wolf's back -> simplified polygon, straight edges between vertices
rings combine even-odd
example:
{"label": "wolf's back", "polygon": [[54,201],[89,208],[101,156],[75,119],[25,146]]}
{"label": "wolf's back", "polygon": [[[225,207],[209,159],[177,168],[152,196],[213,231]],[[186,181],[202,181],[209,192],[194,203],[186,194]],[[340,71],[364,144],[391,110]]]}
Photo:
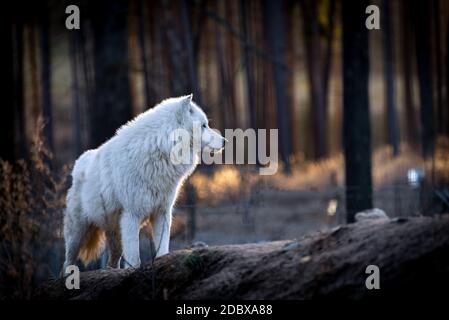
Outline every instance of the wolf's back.
{"label": "wolf's back", "polygon": [[75,179],[84,176],[85,171],[89,164],[93,158],[97,150],[87,150],[76,160],[72,173],[72,177]]}

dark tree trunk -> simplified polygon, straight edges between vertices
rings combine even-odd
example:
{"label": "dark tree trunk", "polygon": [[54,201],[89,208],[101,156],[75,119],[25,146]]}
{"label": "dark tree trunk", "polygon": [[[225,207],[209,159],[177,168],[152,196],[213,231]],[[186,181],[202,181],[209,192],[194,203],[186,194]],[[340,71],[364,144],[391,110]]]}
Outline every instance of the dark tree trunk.
{"label": "dark tree trunk", "polygon": [[369,59],[368,48],[368,32],[365,25],[365,9],[368,4],[367,0],[353,2],[347,1],[342,1],[343,41],[343,103],[343,139],[345,160],[346,192],[346,201],[347,219],[349,223],[354,222],[355,213],[372,207],[371,150],[369,105],[368,94]]}
{"label": "dark tree trunk", "polygon": [[[221,101],[221,105],[219,106],[220,112],[220,125],[223,132],[225,129],[230,127],[230,122],[231,122],[229,110],[232,101],[229,94],[229,86],[230,86],[227,72],[226,72],[224,52],[225,49],[224,44],[224,36],[222,30],[222,26],[216,23],[215,29],[216,35],[215,39],[216,47],[216,53],[218,68],[218,74],[220,86],[220,93],[222,97]],[[216,2],[216,9],[218,13],[220,10],[220,3]]]}
{"label": "dark tree trunk", "polygon": [[432,155],[434,150],[434,126],[433,113],[434,115],[432,97],[433,87],[431,73],[431,64],[430,59],[431,55],[430,46],[430,3],[418,0],[414,0],[412,4],[413,16],[413,20],[415,24],[416,53],[419,84],[420,102],[421,137],[422,149],[422,154],[424,158],[426,158]]}
{"label": "dark tree trunk", "polygon": [[[181,0],[181,13],[182,27],[184,31],[184,46],[187,51],[187,61],[189,78],[188,85],[190,93],[194,93],[194,100],[200,105],[202,105],[202,100],[198,78],[196,61],[193,43],[192,30],[190,15],[190,0]],[[195,187],[189,179],[186,184],[186,203],[189,207],[188,211],[189,215],[189,239],[194,240],[196,233],[196,211],[197,195]]]}
{"label": "dark tree trunk", "polygon": [[444,121],[443,125],[445,134],[449,137],[449,23],[447,23],[446,34],[446,46],[447,44],[446,53],[446,99],[444,109],[444,113],[443,115]]}
{"label": "dark tree trunk", "polygon": [[[207,2],[199,0],[199,10],[198,19],[197,17],[195,32],[192,32],[193,42],[193,49],[194,55],[195,65],[199,66],[199,55],[200,49],[202,42],[207,36],[206,34],[202,34],[206,25],[205,26],[207,16],[206,15]],[[204,39],[203,38],[204,35]]]}
{"label": "dark tree trunk", "polygon": [[413,102],[412,81],[412,75],[413,65],[410,52],[411,53],[413,48],[412,41],[412,27],[409,2],[405,0],[401,1],[402,23],[402,37],[403,43],[402,50],[403,70],[404,92],[404,104],[406,123],[407,140],[410,145],[416,146],[418,139],[417,129],[418,127],[415,110]]}
{"label": "dark tree trunk", "polygon": [[263,2],[264,8],[264,23],[268,37],[268,41],[273,59],[272,66],[273,81],[275,88],[275,93],[277,109],[277,124],[279,131],[280,152],[281,158],[285,166],[284,171],[289,173],[290,169],[289,157],[290,153],[290,138],[287,87],[287,82],[285,68],[285,44],[284,15],[284,0],[274,1],[266,0]]}
{"label": "dark tree trunk", "polygon": [[251,26],[250,13],[248,9],[248,1],[244,0],[240,0],[241,27],[243,38],[244,36],[243,60],[246,76],[246,85],[248,101],[248,106],[250,118],[250,127],[257,130],[257,112],[255,102],[254,100],[255,96],[255,87],[253,66],[253,62],[251,58],[249,45],[250,41],[251,29],[250,31]]}
{"label": "dark tree trunk", "polygon": [[50,151],[53,151],[53,132],[52,111],[51,88],[51,64],[50,41],[50,31],[49,12],[49,8],[43,4],[40,13],[40,34],[41,56],[41,79],[42,101],[42,114],[45,125],[43,131],[45,139],[45,142]]}
{"label": "dark tree trunk", "polygon": [[0,118],[0,122],[3,132],[1,135],[0,141],[2,146],[0,149],[0,159],[12,162],[16,159],[15,140],[15,110],[14,106],[15,102],[15,98],[14,91],[16,83],[16,71],[14,67],[15,53],[15,42],[13,30],[14,26],[12,21],[3,15],[2,16],[2,29],[3,36],[2,38],[5,42],[3,50],[7,59],[2,59],[3,65],[2,69],[7,80],[5,82],[6,87],[4,87],[6,95],[3,98],[3,111]]}
{"label": "dark tree trunk", "polygon": [[311,110],[313,133],[315,142],[314,149],[314,158],[317,160],[327,156],[327,123],[325,105],[326,101],[324,100],[325,96],[322,66],[321,52],[320,35],[318,21],[318,5],[315,0],[309,1],[303,0],[302,2],[305,37],[307,58],[308,74],[310,86],[311,98]]}
{"label": "dark tree trunk", "polygon": [[437,119],[436,128],[438,134],[444,133],[444,128],[443,93],[443,80],[442,57],[441,39],[440,18],[440,0],[432,0],[432,9],[433,33],[434,51],[435,55],[434,66],[436,85],[436,99],[435,104],[437,116],[436,119]]}
{"label": "dark tree trunk", "polygon": [[90,111],[90,147],[97,147],[106,140],[113,136],[116,130],[130,119],[132,114],[131,109],[128,73],[128,31],[127,21],[128,3],[118,0],[111,1],[96,1],[92,4],[93,8],[94,54],[95,84],[95,93],[94,98],[95,102]]}
{"label": "dark tree trunk", "polygon": [[166,45],[163,44],[167,42],[166,33],[164,27],[164,21],[163,8],[160,1],[149,1],[147,13],[151,22],[150,25],[150,31],[153,45],[151,59],[151,74],[154,74],[158,81],[153,81],[153,86],[155,87],[156,101],[159,101],[163,98],[170,96],[171,90],[169,73],[170,63],[170,54],[166,54],[169,51]]}
{"label": "dark tree trunk", "polygon": [[394,39],[393,30],[391,19],[390,0],[383,0],[382,5],[383,11],[381,16],[382,20],[384,63],[385,89],[387,115],[388,143],[392,148],[393,152],[393,156],[397,156],[399,153],[399,146],[400,142],[398,118],[396,107],[395,98],[396,94],[395,85],[394,56],[392,39]]}
{"label": "dark tree trunk", "polygon": [[193,44],[192,30],[191,26],[190,11],[190,0],[182,0],[180,4],[181,4],[181,13],[182,27],[184,31],[184,47],[187,51],[187,61],[189,77],[189,84],[190,90],[194,95],[194,100],[201,105],[202,103],[201,95],[200,91],[197,71],[197,67],[195,63],[195,56]]}
{"label": "dark tree trunk", "polygon": [[36,122],[35,121],[41,114],[40,87],[40,82],[38,70],[38,51],[36,39],[36,35],[37,23],[34,14],[30,19],[29,23],[26,24],[26,29],[28,58],[29,68],[30,80],[31,102],[30,100],[31,118],[33,121],[32,126],[35,126]]}
{"label": "dark tree trunk", "polygon": [[[168,70],[170,81],[170,94],[180,95],[187,94],[189,83],[189,76],[185,69],[186,63],[185,56],[186,58],[184,45],[178,31],[176,23],[179,23],[179,17],[174,15],[175,10],[169,6],[171,4],[163,2],[161,4],[163,12],[163,27],[165,31],[166,40],[168,41],[169,71]],[[173,4],[179,5],[179,1]]]}
{"label": "dark tree trunk", "polygon": [[[238,123],[237,116],[237,108],[236,104],[237,98],[237,93],[235,85],[236,81],[236,70],[238,69],[237,62],[237,39],[232,35],[228,32],[224,33],[225,44],[227,51],[225,58],[225,64],[228,76],[228,93],[230,102],[230,106],[228,111],[230,116],[230,124],[231,128],[235,127]],[[224,16],[227,21],[232,25],[236,24],[235,20],[236,16],[235,10],[236,10],[236,1],[229,1],[225,2],[224,9]]]}
{"label": "dark tree trunk", "polygon": [[89,123],[91,111],[94,105],[94,77],[92,73],[93,65],[93,55],[88,49],[86,31],[88,28],[86,27],[76,32],[72,32],[69,39],[70,49],[69,55],[71,68],[71,82],[72,95],[74,127],[75,155],[80,155],[89,144],[90,125]]}
{"label": "dark tree trunk", "polygon": [[80,52],[79,48],[80,44],[79,39],[79,33],[72,33],[70,39],[70,53],[71,75],[72,81],[71,85],[72,97],[74,121],[74,131],[75,153],[76,155],[80,155],[83,151],[84,147],[82,136],[82,128],[83,130],[82,121],[81,101],[80,78],[80,67],[79,56]]}
{"label": "dark tree trunk", "polygon": [[0,117],[0,125],[3,133],[0,138],[0,158],[10,162],[14,162],[19,159],[27,159],[27,141],[25,131],[25,122],[23,100],[23,22],[21,18],[21,14],[18,7],[14,5],[11,12],[3,11],[1,18],[1,25],[2,39],[4,39],[4,58],[2,61],[2,69],[6,78],[4,90],[3,105],[3,111]]}
{"label": "dark tree trunk", "polygon": [[144,85],[145,107],[148,108],[152,108],[155,102],[154,98],[155,98],[150,89],[150,85],[149,70],[147,54],[146,37],[146,26],[145,19],[146,21],[145,8],[145,0],[139,0],[138,26],[139,31],[138,32],[139,46],[140,48],[141,60],[143,71]]}
{"label": "dark tree trunk", "polygon": [[328,21],[329,21],[327,33],[326,44],[326,53],[324,58],[323,77],[322,75],[324,98],[323,97],[324,102],[325,110],[327,110],[328,103],[329,89],[330,78],[333,48],[333,44],[335,32],[335,20],[337,8],[336,7],[336,0],[329,0],[328,17]]}

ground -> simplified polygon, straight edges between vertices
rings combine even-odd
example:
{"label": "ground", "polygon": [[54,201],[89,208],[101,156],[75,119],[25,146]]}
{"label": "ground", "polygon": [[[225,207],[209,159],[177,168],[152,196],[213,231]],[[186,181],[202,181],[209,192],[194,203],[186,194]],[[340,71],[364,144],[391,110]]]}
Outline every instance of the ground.
{"label": "ground", "polygon": [[[35,292],[35,298],[40,299],[194,299],[297,299],[320,298],[371,298],[438,297],[449,285],[449,214],[433,217],[396,218],[338,226],[325,232],[315,232],[299,239],[252,244],[199,247],[174,251],[138,269],[89,271],[81,274],[81,288],[77,290],[67,290],[62,279],[49,281]],[[380,290],[368,290],[365,285],[367,265],[377,265],[380,270]]]}

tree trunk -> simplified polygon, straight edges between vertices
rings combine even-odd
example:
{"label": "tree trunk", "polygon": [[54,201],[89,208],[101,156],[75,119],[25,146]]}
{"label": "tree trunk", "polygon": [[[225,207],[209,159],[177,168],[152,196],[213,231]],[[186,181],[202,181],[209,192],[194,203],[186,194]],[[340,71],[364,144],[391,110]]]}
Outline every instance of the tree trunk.
{"label": "tree trunk", "polygon": [[128,6],[126,2],[118,0],[111,1],[95,1],[93,5],[93,9],[94,53],[95,85],[95,94],[94,98],[95,102],[90,111],[90,147],[95,148],[114,135],[116,130],[130,119],[132,114],[131,110],[129,81],[128,76],[128,39],[127,16]]}
{"label": "tree trunk", "polygon": [[418,0],[412,1],[413,20],[415,24],[416,53],[419,84],[420,102],[421,137],[422,149],[422,154],[425,159],[433,155],[434,147],[434,138],[433,101],[432,97],[433,93],[433,87],[431,73],[431,66],[430,59],[431,55],[430,48],[430,3]]}
{"label": "tree trunk", "polygon": [[30,89],[31,93],[30,101],[31,117],[33,120],[27,129],[33,128],[26,133],[30,135],[35,131],[36,121],[35,121],[42,113],[40,95],[40,82],[38,70],[38,55],[36,41],[37,31],[37,25],[34,14],[30,19],[29,23],[26,24],[27,46],[30,77]]}
{"label": "tree trunk", "polygon": [[170,79],[168,71],[170,67],[170,54],[167,54],[168,48],[164,44],[166,41],[166,34],[164,31],[164,21],[163,19],[164,15],[160,13],[164,11],[160,1],[151,1],[147,3],[147,15],[151,23],[149,27],[152,46],[152,53],[150,57],[151,59],[151,73],[155,78],[153,81],[154,91],[156,95],[155,101],[159,101],[163,98],[169,97],[171,92]]}
{"label": "tree trunk", "polygon": [[[175,10],[169,7],[169,3],[162,2],[162,9],[164,14],[163,25],[166,37],[169,44],[168,47],[169,63],[170,67],[168,72],[170,79],[170,93],[177,95],[188,94],[186,92],[189,88],[189,75],[185,68],[188,61],[186,59],[186,53],[182,39],[178,32],[178,29],[176,23],[179,23],[180,18],[174,15]],[[173,4],[179,5],[179,1]]]}
{"label": "tree trunk", "polygon": [[436,101],[435,103],[437,115],[436,120],[437,118],[437,133],[443,133],[444,127],[443,104],[443,80],[442,59],[441,37],[440,18],[440,0],[432,0],[432,15],[434,24],[433,27],[433,32],[434,36],[433,39],[434,43],[435,61],[434,68],[436,76]]}
{"label": "tree trunk", "polygon": [[[227,49],[225,56],[225,67],[227,71],[228,83],[228,92],[230,103],[229,107],[228,112],[230,116],[230,128],[234,128],[239,126],[237,103],[237,92],[236,87],[238,66],[237,65],[237,50],[238,40],[232,35],[228,32],[224,33],[225,46]],[[235,12],[236,8],[236,1],[229,1],[224,3],[224,14],[223,16],[230,24],[232,26],[236,25],[235,18],[239,18]]]}
{"label": "tree trunk", "polygon": [[[220,99],[221,103],[220,107],[220,124],[222,132],[227,128],[229,128],[231,120],[229,109],[231,106],[232,100],[229,94],[229,89],[230,85],[226,68],[224,54],[225,56],[224,36],[222,30],[222,26],[216,23],[215,30],[216,34],[215,38],[216,48],[216,54],[218,67],[218,71],[220,94],[222,98]],[[220,12],[221,6],[225,4],[217,2],[216,7],[217,12]]]}
{"label": "tree trunk", "polygon": [[73,109],[72,110],[74,117],[74,122],[73,124],[74,128],[73,133],[74,131],[75,154],[78,156],[83,152],[84,146],[82,135],[82,131],[83,127],[81,118],[83,114],[81,108],[81,100],[80,77],[80,68],[81,70],[79,59],[80,52],[79,48],[80,44],[79,37],[78,33],[72,33],[69,40],[70,42],[70,49],[69,56],[70,54],[71,74],[71,89]]}
{"label": "tree trunk", "polygon": [[280,152],[281,158],[284,164],[284,171],[289,173],[290,169],[289,157],[290,153],[290,138],[288,105],[287,86],[287,82],[285,68],[285,43],[284,16],[284,0],[274,1],[264,0],[263,4],[264,8],[264,23],[268,37],[267,36],[273,59],[272,66],[273,81],[275,88],[275,94],[277,109],[277,124],[279,132]]}
{"label": "tree trunk", "polygon": [[446,34],[446,60],[446,98],[443,117],[444,118],[444,122],[443,124],[446,136],[449,137],[449,23],[447,23]]}
{"label": "tree trunk", "polygon": [[[53,142],[53,125],[51,91],[51,64],[50,41],[50,33],[49,8],[43,3],[40,14],[40,35],[41,57],[41,79],[42,101],[42,114],[45,125],[43,131],[46,145],[52,153],[54,151]],[[47,159],[45,160],[49,161],[51,160]]]}
{"label": "tree trunk", "polygon": [[193,50],[193,41],[191,25],[190,12],[190,0],[182,0],[180,4],[181,4],[181,15],[182,25],[184,32],[184,46],[187,51],[187,61],[189,77],[189,84],[190,90],[194,95],[194,99],[200,106],[202,103],[201,93],[200,91],[197,71],[197,67],[195,63],[195,54]]}
{"label": "tree trunk", "polygon": [[0,136],[0,159],[12,162],[27,158],[27,141],[25,131],[25,123],[23,99],[23,22],[20,17],[19,7],[14,6],[13,12],[9,12],[3,11],[1,22],[2,27],[1,30],[5,44],[4,49],[3,70],[6,78],[4,90],[3,111],[0,120],[0,125],[4,133]]}
{"label": "tree trunk", "polygon": [[[184,31],[184,45],[187,51],[187,61],[189,78],[188,85],[190,90],[194,95],[194,100],[200,105],[202,105],[202,98],[199,85],[195,55],[193,44],[192,29],[190,15],[190,0],[181,0],[181,13],[182,27]],[[195,187],[189,179],[186,183],[186,203],[189,207],[188,211],[189,215],[189,239],[194,241],[196,233],[196,210],[197,196]]]}
{"label": "tree trunk", "polygon": [[394,56],[392,39],[394,38],[393,32],[393,28],[391,20],[391,13],[390,6],[391,4],[389,0],[383,0],[382,5],[383,11],[381,16],[382,18],[383,45],[384,59],[384,69],[386,97],[386,107],[388,135],[388,143],[392,148],[393,152],[393,156],[397,156],[399,153],[400,142],[398,118],[396,107],[395,98],[396,94],[395,85]]}
{"label": "tree trunk", "polygon": [[413,65],[411,57],[411,53],[413,49],[412,40],[412,24],[411,22],[409,1],[405,0],[401,1],[402,23],[402,42],[403,40],[402,49],[403,70],[404,94],[404,107],[405,111],[407,139],[409,144],[414,147],[417,145],[418,137],[417,131],[418,126],[413,101],[412,83]]}
{"label": "tree trunk", "polygon": [[312,124],[315,142],[314,147],[314,156],[315,160],[321,159],[327,157],[327,120],[325,106],[326,101],[324,100],[325,96],[322,66],[321,52],[320,35],[318,21],[318,6],[316,0],[308,1],[302,0],[304,28],[307,58],[308,74],[310,86],[311,98],[311,107]]}
{"label": "tree trunk", "polygon": [[[246,76],[246,91],[250,122],[249,120],[250,128],[257,130],[258,126],[257,119],[257,113],[255,101],[255,85],[254,76],[253,61],[250,54],[249,43],[251,42],[250,38],[251,32],[251,22],[249,6],[247,0],[240,0],[240,22],[241,26],[242,34],[244,38],[243,51],[242,49],[243,54],[242,58]],[[256,136],[256,142],[255,150],[257,155],[258,146],[257,135]]]}
{"label": "tree trunk", "polygon": [[145,0],[139,0],[138,26],[139,32],[138,30],[138,35],[140,51],[141,60],[143,71],[144,86],[145,106],[147,108],[153,107],[155,100],[154,94],[152,94],[150,87],[149,68],[148,64],[146,40],[146,26],[145,19],[146,21],[145,8]]}
{"label": "tree trunk", "polygon": [[323,77],[322,75],[324,98],[323,97],[325,109],[327,112],[328,106],[329,86],[333,51],[333,44],[335,32],[335,19],[337,10],[336,6],[337,0],[329,0],[328,7],[328,26],[326,42],[326,53],[324,58]]}
{"label": "tree trunk", "polygon": [[371,149],[369,105],[368,94],[369,61],[368,44],[368,32],[365,26],[365,9],[369,2],[364,0],[355,2],[342,1],[343,39],[343,127],[343,138],[345,161],[347,222],[354,222],[356,213],[372,207]]}

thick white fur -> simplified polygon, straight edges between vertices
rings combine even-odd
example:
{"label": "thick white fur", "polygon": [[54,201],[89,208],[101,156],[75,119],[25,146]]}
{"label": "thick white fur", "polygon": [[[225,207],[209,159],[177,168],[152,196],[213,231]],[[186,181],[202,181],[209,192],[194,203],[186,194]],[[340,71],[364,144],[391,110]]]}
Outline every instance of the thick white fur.
{"label": "thick white fur", "polygon": [[140,263],[139,248],[139,230],[144,221],[150,220],[153,228],[153,237],[157,257],[169,252],[169,239],[173,205],[182,182],[192,173],[197,164],[199,155],[192,151],[192,162],[187,164],[174,164],[170,159],[170,152],[175,142],[170,140],[170,134],[173,130],[181,128],[192,134],[193,121],[199,121],[202,126],[202,147],[208,146],[213,149],[222,149],[225,139],[208,127],[206,114],[192,101],[191,95],[182,97],[168,99],[121,127],[114,136],[96,149],[84,152],[76,162],[72,172],[73,182],[67,196],[67,208],[64,221],[64,229],[66,252],[65,268],[74,263],[79,256],[86,263],[95,258],[100,252],[105,234],[109,250],[108,266],[117,268],[122,252],[127,266],[138,267]]}

